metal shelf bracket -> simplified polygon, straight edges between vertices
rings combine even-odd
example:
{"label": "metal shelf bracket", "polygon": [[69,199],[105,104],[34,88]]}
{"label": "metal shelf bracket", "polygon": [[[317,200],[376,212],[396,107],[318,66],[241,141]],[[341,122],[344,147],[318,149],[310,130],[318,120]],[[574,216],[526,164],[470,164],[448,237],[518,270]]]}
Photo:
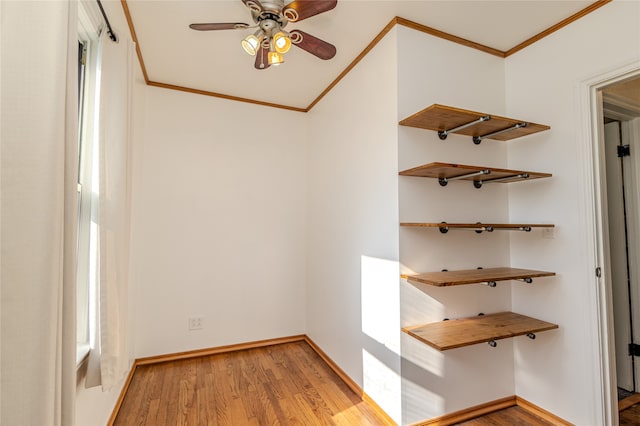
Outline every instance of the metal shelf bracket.
{"label": "metal shelf bracket", "polygon": [[486,115],[481,117],[478,119],[461,125],[451,129],[438,131],[438,135],[441,140],[446,140],[449,133],[454,133],[476,124],[491,120],[492,117],[490,115]]}
{"label": "metal shelf bracket", "polygon": [[483,170],[482,170],[457,176],[447,178],[445,177],[438,178],[439,183],[441,186],[445,186],[451,181],[457,180],[483,175],[487,175],[491,173],[491,169],[485,169]]}
{"label": "metal shelf bracket", "polygon": [[527,127],[528,123],[524,122],[521,122],[514,125],[514,126],[503,129],[484,135],[480,136],[474,136],[473,138],[473,142],[477,145],[481,143],[483,139],[492,137],[503,133],[521,128]]}
{"label": "metal shelf bracket", "polygon": [[506,230],[526,232],[532,232],[532,226],[525,225],[523,226],[495,227],[491,225],[484,225],[480,222],[477,222],[477,227],[449,227],[447,222],[441,222],[438,226],[439,231],[443,234],[447,233],[452,229],[458,229],[464,231],[473,231],[478,234],[485,232],[493,232],[496,230]]}
{"label": "metal shelf bracket", "polygon": [[473,180],[473,184],[475,188],[481,188],[484,183],[506,181],[514,179],[527,179],[530,177],[529,173],[521,173],[519,174],[511,175],[497,178],[474,181]]}

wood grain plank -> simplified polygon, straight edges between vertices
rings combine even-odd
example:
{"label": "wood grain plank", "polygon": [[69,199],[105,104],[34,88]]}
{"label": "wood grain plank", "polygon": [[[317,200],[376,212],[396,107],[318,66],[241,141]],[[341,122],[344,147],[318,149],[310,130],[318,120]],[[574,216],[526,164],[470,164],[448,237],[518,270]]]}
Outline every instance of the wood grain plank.
{"label": "wood grain plank", "polygon": [[530,333],[535,333],[558,328],[558,325],[511,312],[503,312],[492,314],[439,322],[403,328],[402,331],[430,346],[441,351],[453,349],[470,345],[523,335]]}
{"label": "wood grain plank", "polygon": [[179,414],[180,379],[182,372],[178,367],[177,363],[171,363],[174,370],[172,376],[172,381],[171,385],[167,386],[167,392],[163,394],[163,398],[162,402],[166,408],[166,424],[174,425],[178,424]]}
{"label": "wood grain plank", "polygon": [[628,407],[619,413],[619,426],[635,426],[640,425],[640,405],[636,404]]}
{"label": "wood grain plank", "polygon": [[199,369],[198,374],[198,384],[196,390],[196,401],[198,409],[198,425],[218,425],[216,413],[217,409],[216,408],[217,404],[213,387],[213,373]]}
{"label": "wood grain plank", "polygon": [[123,403],[125,396],[131,385],[135,372],[138,366],[134,363],[131,367],[126,379],[123,387],[119,395],[115,405],[107,423],[108,426],[112,426],[114,424],[115,420],[118,415]]}
{"label": "wood grain plank", "polygon": [[121,409],[115,420],[115,425],[239,425],[251,425],[284,424],[291,425],[332,424],[384,425],[390,423],[348,386],[304,340],[282,344],[248,349],[139,366],[133,376],[130,387],[130,393],[125,394]]}
{"label": "wood grain plank", "polygon": [[618,401],[618,411],[622,411],[634,405],[640,404],[640,393],[636,393],[628,397]]}
{"label": "wood grain plank", "polygon": [[[146,413],[149,402],[149,397],[142,391],[149,388],[153,378],[153,374],[135,374],[128,390],[135,397],[129,400],[125,399],[123,402],[120,413],[116,419],[116,422],[125,422],[125,424],[142,424],[146,416]],[[136,407],[136,410],[131,410],[130,407]]]}
{"label": "wood grain plank", "polygon": [[556,423],[552,423],[530,413],[518,406],[514,406],[497,411],[474,419],[459,423],[460,426],[543,426],[556,426]]}
{"label": "wood grain plank", "polygon": [[[437,179],[444,178],[450,179],[489,169],[490,173],[486,175],[465,177],[459,179],[470,181],[482,181],[487,182],[491,179],[507,178],[513,176],[515,177],[501,182],[505,183],[551,177],[552,175],[548,173],[536,172],[480,166],[435,162],[423,165],[399,172],[399,175],[404,176],[435,178]],[[524,174],[528,175],[528,178],[516,177]]]}
{"label": "wood grain plank", "polygon": [[488,138],[493,140],[506,141],[551,129],[549,126],[512,118],[504,117],[492,114],[467,110],[449,106],[434,104],[398,122],[400,125],[436,131],[449,131],[463,125],[476,121],[482,117],[492,117],[488,120],[476,123],[454,133],[469,136],[483,136],[506,129],[510,128],[520,123],[526,123],[526,127],[522,127],[504,132]]}
{"label": "wood grain plank", "polygon": [[193,425],[197,423],[197,418],[199,410],[197,404],[196,394],[197,374],[197,359],[187,360],[181,379],[180,379],[178,415],[178,425]]}
{"label": "wood grain plank", "polygon": [[540,271],[520,268],[502,267],[497,268],[471,269],[464,270],[430,272],[406,276],[407,280],[412,283],[418,283],[427,284],[435,286],[450,286],[471,284],[492,281],[501,281],[519,279],[554,276],[555,272]]}
{"label": "wood grain plank", "polygon": [[146,414],[143,425],[144,424],[149,425],[159,424],[157,422],[157,416],[160,406],[160,400],[158,399],[154,399],[150,401],[149,408]]}
{"label": "wood grain plank", "polygon": [[475,229],[485,227],[491,227],[495,229],[518,229],[526,227],[535,228],[552,228],[556,226],[553,224],[515,224],[493,223],[456,223],[438,222],[440,223],[432,222],[402,222],[399,226],[408,227],[440,228],[443,227],[465,229]]}
{"label": "wood grain plank", "polygon": [[232,425],[233,421],[232,402],[234,397],[230,383],[227,376],[227,372],[224,363],[224,358],[222,355],[215,357],[208,356],[204,359],[208,360],[211,366],[216,413],[216,420],[219,425]]}

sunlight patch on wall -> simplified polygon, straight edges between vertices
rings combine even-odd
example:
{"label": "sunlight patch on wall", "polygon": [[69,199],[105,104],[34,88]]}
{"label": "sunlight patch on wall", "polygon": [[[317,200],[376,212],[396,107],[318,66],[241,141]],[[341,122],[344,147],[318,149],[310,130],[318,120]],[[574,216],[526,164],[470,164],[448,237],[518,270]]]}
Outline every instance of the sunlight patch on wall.
{"label": "sunlight patch on wall", "polygon": [[399,262],[384,259],[361,256],[361,306],[363,342],[362,356],[363,374],[363,390],[368,395],[387,413],[399,424],[401,424],[402,408],[401,394],[400,353],[400,300],[399,277]]}

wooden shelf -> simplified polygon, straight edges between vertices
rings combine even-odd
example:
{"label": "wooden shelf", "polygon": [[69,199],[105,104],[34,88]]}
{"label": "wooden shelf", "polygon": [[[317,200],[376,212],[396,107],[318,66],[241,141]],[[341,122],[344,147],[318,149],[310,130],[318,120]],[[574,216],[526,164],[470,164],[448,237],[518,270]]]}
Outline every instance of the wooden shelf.
{"label": "wooden shelf", "polygon": [[536,338],[534,333],[558,328],[558,325],[510,312],[498,313],[453,320],[444,321],[417,326],[403,328],[402,331],[427,344],[441,351],[487,342],[495,342],[495,340],[530,334],[532,338]]}
{"label": "wooden shelf", "polygon": [[481,283],[487,283],[495,285],[496,281],[519,280],[524,280],[528,282],[534,278],[554,276],[555,272],[550,272],[507,267],[500,267],[498,268],[472,269],[465,270],[434,272],[423,273],[415,275],[403,275],[409,282],[414,283],[426,284],[440,287],[445,286],[451,286]]}
{"label": "wooden shelf", "polygon": [[498,182],[507,183],[534,179],[551,177],[551,174],[518,170],[503,169],[487,167],[435,162],[423,165],[399,172],[401,176],[425,177],[438,179],[441,185],[446,186],[450,181],[457,180],[466,180],[473,181],[475,187],[480,188],[483,183]]}
{"label": "wooden shelf", "polygon": [[514,230],[530,232],[533,228],[554,228],[555,224],[509,224],[487,223],[449,223],[445,222],[435,223],[424,223],[402,222],[399,226],[408,227],[431,228],[438,228],[441,233],[446,233],[451,229],[473,230],[480,234],[482,231],[491,232],[495,230]]}
{"label": "wooden shelf", "polygon": [[461,109],[453,107],[435,104],[400,121],[401,125],[437,131],[441,139],[445,139],[449,133],[455,133],[473,137],[476,144],[481,142],[483,138],[505,141],[543,131],[550,129],[548,125],[543,125],[510,118]]}

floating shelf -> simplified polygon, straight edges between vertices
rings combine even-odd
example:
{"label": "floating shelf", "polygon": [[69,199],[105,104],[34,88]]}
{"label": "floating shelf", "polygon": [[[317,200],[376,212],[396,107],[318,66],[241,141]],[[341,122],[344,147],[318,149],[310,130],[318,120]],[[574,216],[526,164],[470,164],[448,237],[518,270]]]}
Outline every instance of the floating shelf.
{"label": "floating shelf", "polygon": [[442,287],[480,283],[486,283],[490,286],[495,287],[497,281],[520,280],[529,283],[533,282],[533,278],[554,276],[555,272],[551,272],[505,267],[498,268],[474,269],[466,270],[431,272],[414,275],[403,275],[402,277],[407,279],[411,283],[425,284]]}
{"label": "floating shelf", "polygon": [[468,180],[473,182],[475,188],[479,188],[485,183],[501,182],[505,183],[549,177],[553,176],[547,173],[533,172],[517,170],[502,169],[478,166],[434,162],[429,164],[418,166],[398,173],[405,176],[437,178],[441,186],[446,186],[450,181],[457,180]]}
{"label": "floating shelf", "polygon": [[558,328],[558,325],[510,312],[491,314],[427,324],[423,325],[403,328],[402,331],[430,346],[441,351],[487,342],[492,346],[496,345],[495,341],[500,339],[509,338],[522,335],[526,335],[531,338],[535,338],[535,333]]}
{"label": "floating shelf", "polygon": [[549,126],[493,115],[446,106],[435,104],[400,121],[400,125],[408,126],[437,131],[440,139],[445,140],[450,132],[469,136],[473,138],[474,143],[479,144],[484,139],[491,139],[505,141],[550,129]]}
{"label": "floating shelf", "polygon": [[409,227],[438,228],[443,235],[452,229],[471,230],[477,233],[488,232],[492,232],[495,230],[512,230],[529,232],[534,228],[553,228],[556,226],[552,224],[507,224],[485,223],[449,223],[445,222],[435,223],[418,223],[402,222],[399,226]]}

